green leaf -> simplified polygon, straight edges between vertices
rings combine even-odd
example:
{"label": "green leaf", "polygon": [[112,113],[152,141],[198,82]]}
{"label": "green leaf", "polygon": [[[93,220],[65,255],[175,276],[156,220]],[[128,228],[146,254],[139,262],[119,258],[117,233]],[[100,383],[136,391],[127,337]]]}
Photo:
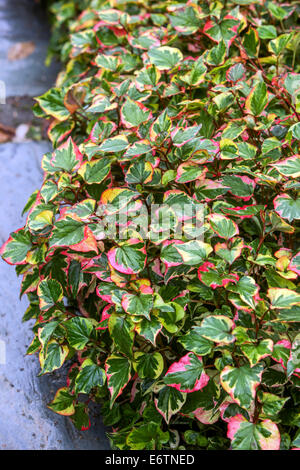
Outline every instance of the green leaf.
{"label": "green leaf", "polygon": [[[224,160],[230,160],[236,158],[238,152],[238,148],[236,143],[232,140],[225,138],[220,141],[221,158]],[[220,110],[221,111],[226,110],[225,109],[232,104],[231,98],[228,94],[229,98],[227,101],[226,95],[223,95],[224,99],[224,107],[220,100],[215,100]],[[227,127],[226,131],[230,134],[232,132],[230,131],[235,132],[232,125],[230,130],[227,125]],[[220,99],[221,95],[219,95]]]}
{"label": "green leaf", "polygon": [[89,162],[85,162],[80,168],[77,172],[81,175],[85,182],[89,184],[100,183],[108,176],[111,166],[111,160],[107,158],[103,158],[96,161]]}
{"label": "green leaf", "polygon": [[194,34],[201,26],[199,15],[197,10],[191,6],[185,8],[184,14],[179,13],[176,16],[172,15],[170,17],[171,22],[174,28],[179,32],[186,35]]}
{"label": "green leaf", "polygon": [[235,37],[240,23],[240,21],[232,16],[226,15],[222,21],[217,23],[213,21],[208,21],[205,25],[204,30],[207,35],[216,42],[218,42],[223,39],[229,48],[230,44]]}
{"label": "green leaf", "polygon": [[286,89],[291,96],[293,96],[295,93],[300,87],[300,74],[294,73],[287,73],[287,75],[284,81],[284,85]]}
{"label": "green leaf", "polygon": [[232,82],[236,82],[244,77],[245,72],[245,68],[241,63],[237,63],[229,68],[226,74],[227,79],[231,81]]}
{"label": "green leaf", "polygon": [[283,34],[279,36],[275,39],[271,40],[268,45],[268,49],[272,52],[277,56],[281,54],[282,52],[287,46],[292,38],[293,35],[291,33],[289,34]]}
{"label": "green leaf", "polygon": [[201,241],[196,240],[192,240],[181,244],[175,245],[175,248],[181,256],[184,264],[192,266],[198,265],[204,261],[212,251],[212,247],[208,244]]}
{"label": "green leaf", "polygon": [[200,447],[204,447],[206,448],[209,442],[207,438],[199,432],[192,430],[188,430],[184,432],[184,439],[186,443],[190,445],[197,446],[197,450]]}
{"label": "green leaf", "polygon": [[35,99],[46,114],[53,117],[58,120],[62,121],[66,120],[71,115],[64,105],[64,98],[63,91],[59,88],[52,88],[42,95]]}
{"label": "green leaf", "polygon": [[23,209],[22,214],[23,215],[31,209],[34,205],[37,199],[38,191],[39,190],[36,190],[29,196],[28,200]]}
{"label": "green leaf", "polygon": [[170,118],[167,113],[167,110],[166,110],[158,116],[156,120],[152,123],[150,127],[149,132],[150,141],[159,144],[163,142],[168,136],[171,128],[172,122]]}
{"label": "green leaf", "polygon": [[69,391],[67,387],[63,387],[58,390],[53,400],[48,406],[50,409],[58,414],[65,416],[69,416],[74,414],[75,411],[74,404],[75,397]]}
{"label": "green leaf", "polygon": [[240,256],[242,251],[245,246],[242,238],[236,237],[231,240],[230,249],[229,246],[225,243],[217,243],[214,248],[217,255],[221,258],[228,262],[230,264],[231,264]]}
{"label": "green leaf", "polygon": [[158,438],[160,430],[157,423],[150,422],[150,423],[143,424],[137,428],[133,428],[133,429],[129,434],[127,438],[127,443],[131,449],[136,450],[144,450],[142,449],[150,450],[154,450],[156,441]]}
{"label": "green leaf", "polygon": [[164,366],[164,362],[163,358],[161,354],[157,352],[153,353],[144,353],[139,351],[134,354],[134,360],[133,365],[140,378],[144,379],[147,378],[155,379],[161,376]]}
{"label": "green leaf", "polygon": [[138,334],[143,337],[147,340],[151,342],[155,347],[156,343],[156,340],[157,336],[162,329],[162,324],[154,317],[149,320],[145,318],[142,319],[140,323],[138,323],[135,329]]}
{"label": "green leaf", "polygon": [[295,436],[293,441],[292,444],[293,447],[300,448],[300,430],[298,429]]}
{"label": "green leaf", "polygon": [[27,220],[26,225],[29,229],[33,235],[35,235],[49,232],[52,227],[54,215],[54,207],[50,204],[38,204],[31,210],[28,216]]}
{"label": "green leaf", "polygon": [[204,371],[203,364],[200,356],[198,356],[191,352],[184,356],[179,361],[172,364],[168,370],[165,376],[164,381],[165,384],[175,388],[182,392],[191,392],[199,390],[204,387],[208,381],[208,377]]}
{"label": "green leaf", "polygon": [[226,53],[226,46],[224,41],[223,40],[218,43],[218,45],[210,49],[207,56],[206,62],[210,65],[215,65],[213,66],[221,65],[225,61]]}
{"label": "green leaf", "polygon": [[[190,414],[195,412],[198,408],[202,408],[205,410],[211,410],[215,408],[216,399],[219,395],[219,388],[216,384],[213,379],[210,379],[206,386],[202,390],[190,393],[187,394],[186,401],[182,409],[182,414]],[[221,396],[225,397],[224,396],[223,391]]]}
{"label": "green leaf", "polygon": [[274,207],[276,212],[282,217],[290,222],[292,222],[294,219],[299,220],[300,218],[300,198],[294,199],[287,194],[281,194],[275,198],[274,201]]}
{"label": "green leaf", "polygon": [[49,243],[49,247],[56,246],[71,246],[80,243],[84,238],[84,232],[85,224],[79,220],[73,218],[69,216],[67,216],[62,219],[57,221],[54,226],[51,237]]}
{"label": "green leaf", "polygon": [[155,305],[155,309],[156,307],[159,309],[158,318],[161,323],[166,330],[170,333],[176,333],[178,330],[178,326],[175,324],[182,318],[181,314],[179,318],[176,310],[171,304],[164,304],[162,305]]}
{"label": "green leaf", "polygon": [[223,131],[222,134],[222,140],[219,145],[222,145],[222,152],[223,158],[226,156],[230,156],[230,152],[231,153],[235,155],[238,147],[231,141],[237,138],[237,137],[243,133],[246,128],[246,126],[242,125],[243,124],[233,122],[229,122],[229,123]]}
{"label": "green leaf", "polygon": [[87,394],[90,393],[91,389],[95,387],[102,387],[106,380],[106,376],[104,370],[90,359],[86,359],[82,364],[79,372],[76,377],[75,384],[75,393],[83,393]]}
{"label": "green leaf", "polygon": [[51,338],[56,329],[59,324],[59,322],[57,321],[49,321],[51,322],[44,324],[46,325],[41,328],[39,328],[38,333],[38,337],[42,347],[45,347]]}
{"label": "green leaf", "polygon": [[44,279],[39,284],[37,293],[39,297],[39,303],[41,310],[46,311],[58,304],[62,301],[63,297],[63,291],[62,287],[60,283],[54,279]]}
{"label": "green leaf", "polygon": [[70,418],[76,428],[80,431],[84,431],[89,429],[91,425],[91,424],[88,412],[88,407],[86,403],[78,402],[75,405],[75,412]]}
{"label": "green leaf", "polygon": [[150,162],[146,162],[146,161],[141,160],[138,162],[136,162],[132,164],[129,168],[127,173],[125,179],[128,184],[145,184],[149,183],[152,179],[153,173],[153,168]]}
{"label": "green leaf", "polygon": [[45,154],[42,161],[42,167],[44,171],[50,173],[50,174],[62,171],[66,172],[71,173],[79,168],[81,164],[82,160],[82,155],[79,150],[77,146],[74,142],[70,136],[67,141],[54,151],[52,154],[50,153]]}
{"label": "green leaf", "polygon": [[32,248],[31,237],[30,233],[25,231],[24,229],[19,230],[19,231],[12,233],[7,241],[3,244],[1,248],[0,253],[3,259],[8,263],[14,265],[25,264],[28,251]]}
{"label": "green leaf", "polygon": [[99,151],[105,152],[108,153],[114,153],[122,151],[126,149],[129,145],[128,138],[124,135],[119,135],[114,137],[104,140],[102,144],[98,147]]}
{"label": "green leaf", "polygon": [[203,356],[208,354],[212,351],[213,343],[209,340],[203,336],[201,327],[194,326],[190,331],[183,336],[179,337],[178,340],[187,351],[193,352],[198,355]]}
{"label": "green leaf", "polygon": [[254,58],[258,57],[259,49],[260,45],[259,42],[258,33],[255,29],[251,28],[249,28],[244,37],[242,42],[247,54],[250,58]]}
{"label": "green leaf", "polygon": [[247,143],[249,142],[240,142],[242,143],[238,143],[238,148],[239,154],[242,159],[249,160],[254,159],[257,151],[257,149],[254,145]]}
{"label": "green leaf", "polygon": [[290,398],[283,398],[279,396],[270,393],[264,392],[259,392],[258,394],[260,403],[262,404],[262,408],[261,415],[264,418],[268,418],[277,421],[279,412],[280,412],[285,404]]}
{"label": "green leaf", "polygon": [[215,270],[215,266],[210,263],[204,263],[202,267],[199,268],[198,272],[198,276],[199,280],[205,284],[205,285],[214,289],[217,287],[224,287],[228,285],[228,283],[236,283],[237,279],[236,274],[229,274],[231,273],[226,274],[226,272],[222,274]]}
{"label": "green leaf", "polygon": [[257,28],[258,34],[261,40],[262,39],[275,39],[277,36],[277,32],[275,26],[269,25],[262,25]]}
{"label": "green leaf", "polygon": [[71,296],[74,298],[76,298],[83,281],[83,276],[81,263],[78,261],[73,259],[70,263],[68,271],[68,280]]}
{"label": "green leaf", "polygon": [[201,324],[201,334],[207,339],[214,342],[219,343],[223,343],[227,344],[235,341],[235,337],[231,334],[234,324],[232,320],[227,317],[223,315],[217,315],[215,316],[209,316],[204,319]]}
{"label": "green leaf", "polygon": [[288,9],[286,9],[275,3],[271,2],[269,3],[268,4],[268,9],[275,18],[281,21],[287,16],[289,15],[291,7],[293,7],[291,5],[287,5],[288,7]]}
{"label": "green leaf", "polygon": [[149,320],[150,320],[150,313],[152,309],[153,305],[153,294],[143,294],[137,295],[128,293],[123,295],[122,300],[122,306],[125,311],[131,315],[138,316],[143,316]]}
{"label": "green leaf", "polygon": [[[132,159],[127,157],[137,157],[151,151],[152,147],[150,143],[147,139],[137,141],[132,144],[122,156],[122,160],[130,160]],[[146,164],[146,163],[151,164],[148,162],[142,161],[140,162]],[[139,162],[134,162],[137,163],[141,163]]]}
{"label": "green leaf", "polygon": [[48,131],[48,136],[51,141],[56,148],[60,142],[61,143],[68,135],[70,135],[75,126],[75,122],[69,119],[65,121],[56,121],[56,120],[49,126]]}
{"label": "green leaf", "polygon": [[297,123],[291,126],[289,130],[290,131],[292,132],[292,136],[298,140],[300,140],[300,122],[297,122]]}
{"label": "green leaf", "polygon": [[136,239],[130,239],[124,242],[120,242],[117,248],[111,249],[107,254],[109,262],[113,268],[122,273],[127,274],[132,274],[140,272],[144,267],[146,263],[146,256],[145,247],[143,241]]}
{"label": "green leaf", "polygon": [[277,319],[277,321],[288,322],[300,322],[300,306],[293,306],[293,308],[285,309],[280,309]]}
{"label": "green leaf", "polygon": [[113,110],[114,109],[118,106],[116,102],[111,102],[110,97],[104,94],[97,94],[93,99],[91,106],[87,109],[88,112],[93,113],[102,113]]}
{"label": "green leaf", "polygon": [[259,385],[264,367],[262,364],[257,364],[253,367],[246,365],[237,368],[230,366],[226,366],[222,371],[220,377],[221,383],[224,389],[232,398],[232,399],[242,407],[248,409],[255,397],[256,391],[256,387]]}
{"label": "green leaf", "polygon": [[294,227],[293,227],[286,222],[274,211],[271,211],[270,214],[270,220],[272,224],[272,231],[279,231],[285,233],[294,233]]}
{"label": "green leaf", "polygon": [[86,29],[83,31],[71,34],[70,38],[71,40],[71,44],[76,48],[82,49],[93,45],[94,34],[92,29]]}
{"label": "green leaf", "polygon": [[131,369],[131,365],[128,359],[120,354],[114,354],[109,356],[106,362],[105,368],[108,385],[111,397],[111,408],[116,399],[122,392],[125,387],[129,381],[131,377],[130,371]]}
{"label": "green leaf", "polygon": [[65,361],[66,357],[68,356],[69,350],[66,345],[61,345],[53,340],[49,342],[47,348],[41,351],[39,356],[41,367],[41,371],[39,375],[43,375],[47,373],[50,373],[57,369],[61,367]]}
{"label": "green leaf", "polygon": [[245,106],[247,111],[255,116],[259,116],[265,108],[267,106],[268,100],[268,95],[267,88],[265,82],[261,81],[251,90],[251,91],[247,99],[246,98]]}
{"label": "green leaf", "polygon": [[263,154],[267,154],[273,150],[281,147],[281,143],[275,136],[270,138],[265,139],[262,146],[262,150]]}
{"label": "green leaf", "polygon": [[200,58],[193,63],[190,71],[180,78],[184,81],[190,86],[197,86],[202,82],[204,81],[204,78],[207,71],[207,67],[204,65],[203,60],[204,59]]}
{"label": "green leaf", "polygon": [[166,386],[161,389],[158,394],[158,398],[155,398],[155,405],[157,410],[163,417],[168,425],[172,417],[178,413],[184,404],[186,400],[187,394],[184,394],[175,389],[176,388]]}
{"label": "green leaf", "polygon": [[177,174],[175,170],[169,170],[165,172],[162,178],[162,184],[166,186],[169,182],[174,180],[176,178],[176,174]]}
{"label": "green leaf", "polygon": [[248,177],[244,177],[232,175],[225,175],[222,180],[223,185],[228,187],[230,188],[230,192],[235,196],[242,198],[249,198],[251,197],[254,191],[255,186],[255,182],[249,178]]}
{"label": "green leaf", "polygon": [[43,185],[40,192],[46,204],[52,200],[58,195],[59,191],[57,186],[56,183],[50,180],[47,180]]}
{"label": "green leaf", "polygon": [[22,296],[25,292],[29,292],[35,289],[39,283],[40,277],[38,268],[33,268],[33,270],[31,270],[25,273],[22,280],[21,290],[20,295]]}
{"label": "green leaf", "polygon": [[142,90],[155,87],[157,85],[161,75],[160,73],[155,66],[149,66],[149,67],[139,70],[136,76],[136,81],[139,89],[143,89]]}
{"label": "green leaf", "polygon": [[159,70],[166,70],[171,69],[178,65],[181,61],[183,59],[183,55],[179,49],[167,46],[161,46],[163,47],[153,48],[148,51],[148,55],[151,63],[155,65]]}
{"label": "green leaf", "polygon": [[204,172],[203,168],[196,163],[191,162],[187,162],[180,165],[179,166],[177,170],[177,174],[176,181],[178,183],[184,183],[193,181],[199,179]]}
{"label": "green leaf", "polygon": [[102,54],[98,54],[95,59],[95,62],[97,66],[113,72],[116,71],[117,68],[120,62],[118,56],[106,55]]}
{"label": "green leaf", "polygon": [[292,290],[283,288],[270,288],[268,291],[268,297],[270,298],[271,304],[271,308],[276,309],[284,309],[292,307],[300,304],[300,294]]}
{"label": "green leaf", "polygon": [[258,287],[253,278],[249,276],[242,276],[235,285],[231,284],[227,286],[228,290],[235,292],[239,294],[243,302],[244,302],[250,306],[251,308],[255,308],[255,302],[254,297],[255,295],[258,291]]}
{"label": "green leaf", "polygon": [[[218,111],[223,112],[227,110],[232,105],[234,101],[234,97],[231,92],[227,91],[226,92],[220,93],[215,96],[214,96],[213,100],[217,106],[218,110]],[[234,158],[233,156],[237,148],[234,144],[230,146],[231,147],[230,152],[227,150],[227,153],[226,150],[222,152],[222,159],[224,159],[228,158],[229,152],[230,154],[231,152],[231,157],[229,158]],[[227,148],[230,147],[227,144]]]}
{"label": "green leaf", "polygon": [[69,344],[76,350],[83,350],[88,342],[93,329],[93,325],[90,319],[80,317],[74,317],[67,321],[64,325],[67,331],[67,336]]}
{"label": "green leaf", "polygon": [[131,358],[133,353],[132,353],[134,338],[134,324],[130,320],[125,317],[116,314],[112,314],[109,319],[108,323],[109,331],[114,342],[118,350],[122,353]]}
{"label": "green leaf", "polygon": [[280,174],[293,178],[299,178],[300,176],[300,157],[297,155],[294,156],[286,159],[282,161],[280,161],[272,165],[273,166],[278,170]]}
{"label": "green leaf", "polygon": [[262,376],[262,383],[270,387],[277,387],[286,384],[287,380],[286,374],[283,370],[281,366],[279,366],[279,368],[276,364],[275,366],[269,368],[265,370]]}
{"label": "green leaf", "polygon": [[113,187],[115,188],[108,189],[103,192],[101,196],[101,203],[105,208],[105,214],[113,214],[120,211],[124,208],[135,199],[139,196],[138,192],[130,190],[126,188],[119,188]]}
{"label": "green leaf", "polygon": [[128,97],[121,109],[121,116],[123,124],[128,128],[137,127],[141,124],[149,119],[152,113],[143,105],[139,102],[133,100]]}
{"label": "green leaf", "polygon": [[266,420],[255,424],[248,421],[240,414],[230,419],[228,427],[228,436],[232,441],[232,450],[279,450],[280,444],[280,434],[276,424],[269,420]]}
{"label": "green leaf", "polygon": [[262,359],[272,354],[273,346],[273,341],[269,339],[266,339],[261,341],[257,344],[243,344],[240,346],[242,351],[249,361],[251,366],[253,366],[259,362]]}
{"label": "green leaf", "polygon": [[216,232],[219,237],[227,239],[231,239],[232,238],[239,233],[239,230],[237,224],[230,219],[222,215],[218,214],[211,214],[209,217],[209,222],[214,232]]}
{"label": "green leaf", "polygon": [[[38,336],[35,336],[32,341],[30,345],[28,347],[26,353],[27,355],[31,355],[39,351],[41,351],[41,344],[39,340]],[[33,310],[30,306],[25,313],[24,318],[23,316],[23,321],[26,321],[33,317],[33,313],[32,310]],[[29,317],[29,313],[31,313],[30,317],[28,318],[27,318],[27,314]],[[36,316],[36,312],[34,312],[35,314]],[[24,320],[25,315],[26,317]]]}

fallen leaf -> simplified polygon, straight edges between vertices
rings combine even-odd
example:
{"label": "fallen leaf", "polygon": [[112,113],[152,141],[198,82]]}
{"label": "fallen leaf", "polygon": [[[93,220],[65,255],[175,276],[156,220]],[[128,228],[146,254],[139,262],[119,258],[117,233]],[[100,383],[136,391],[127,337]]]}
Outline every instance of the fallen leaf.
{"label": "fallen leaf", "polygon": [[35,45],[33,41],[29,41],[27,42],[19,42],[12,45],[8,51],[7,56],[8,60],[13,61],[23,59],[27,57],[33,53],[35,49]]}
{"label": "fallen leaf", "polygon": [[0,123],[0,143],[4,143],[10,141],[14,138],[15,134],[15,129],[11,127],[7,126],[4,125]]}

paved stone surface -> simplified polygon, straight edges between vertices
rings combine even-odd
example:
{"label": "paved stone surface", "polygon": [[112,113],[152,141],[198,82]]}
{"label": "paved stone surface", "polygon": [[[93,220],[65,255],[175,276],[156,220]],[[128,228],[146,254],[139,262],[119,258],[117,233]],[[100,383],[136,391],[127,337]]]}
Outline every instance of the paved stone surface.
{"label": "paved stone surface", "polygon": [[[49,31],[47,25],[45,28],[45,15],[33,0],[0,0],[0,80],[5,83],[7,97],[14,96],[37,96],[43,93],[54,84],[59,68],[58,64],[54,63],[49,67],[45,67],[45,59],[47,51],[49,36]],[[35,46],[34,52],[26,58],[18,60],[9,61],[7,57],[8,52],[12,46],[19,42],[27,42],[29,41],[34,42]]]}
{"label": "paved stone surface", "polygon": [[[98,407],[93,411],[92,428],[88,431],[80,432],[75,429],[69,419],[55,414],[45,406],[53,397],[57,388],[65,385],[64,371],[41,377],[37,377],[39,366],[37,357],[25,356],[26,350],[31,341],[30,323],[20,323],[27,306],[27,299],[19,300],[20,279],[17,278],[13,267],[0,260],[0,341],[5,341],[6,353],[6,364],[0,364],[0,449],[35,449],[59,450],[78,449],[108,449],[109,446],[101,420]],[[0,145],[0,160],[1,164],[0,181],[0,240],[1,244],[6,240],[10,232],[24,225],[25,217],[21,216],[22,209],[31,193],[40,186],[42,179],[40,164],[41,156],[50,149],[47,142],[18,144],[10,143]]]}
{"label": "paved stone surface", "polygon": [[[42,120],[34,116],[32,111],[32,107],[35,102],[33,98],[28,96],[20,96],[16,97],[6,97],[6,104],[0,104],[0,123],[10,126],[14,129],[21,124],[35,125],[40,127],[42,124]],[[47,134],[45,134],[44,139],[47,139]]]}
{"label": "paved stone surface", "polygon": [[[101,420],[99,406],[92,409],[92,428],[88,431],[78,432],[69,419],[51,412],[46,406],[53,398],[57,388],[65,385],[65,370],[56,371],[50,375],[38,377],[39,369],[38,358],[24,355],[32,338],[31,323],[20,323],[27,306],[27,301],[24,297],[20,302],[19,295],[21,279],[17,278],[13,267],[0,260],[0,449],[13,450],[32,450],[108,449],[109,445],[105,435],[105,429]],[[32,121],[33,117],[29,110],[31,103],[31,97],[41,94],[54,84],[59,68],[56,63],[47,69],[44,64],[48,44],[49,34],[45,16],[35,4],[34,0],[0,0],[0,80],[4,81],[6,86],[7,104],[0,104],[0,119],[3,124],[12,125]],[[26,216],[22,217],[21,212],[31,193],[40,186],[43,178],[40,163],[42,155],[51,149],[48,142],[29,142],[27,143],[9,143],[0,145],[0,244],[4,242],[11,232],[24,225]],[[7,54],[13,44],[32,40],[36,47],[33,54],[24,59],[13,61],[8,60]],[[3,344],[6,352],[5,362],[3,355]],[[0,103],[1,99],[1,81],[0,83]]]}

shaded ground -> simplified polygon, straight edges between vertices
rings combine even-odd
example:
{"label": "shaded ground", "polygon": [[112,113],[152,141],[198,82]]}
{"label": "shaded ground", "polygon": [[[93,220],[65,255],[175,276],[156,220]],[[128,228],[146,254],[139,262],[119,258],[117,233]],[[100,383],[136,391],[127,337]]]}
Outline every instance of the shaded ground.
{"label": "shaded ground", "polygon": [[21,124],[26,123],[30,124],[33,122],[38,124],[38,119],[33,116],[31,109],[34,103],[34,99],[29,96],[18,96],[14,97],[7,97],[5,105],[0,105],[0,122],[7,126],[16,127]]}
{"label": "shaded ground", "polygon": [[[30,323],[20,323],[28,302],[25,298],[19,301],[20,280],[16,276],[13,268],[0,260],[0,352],[4,341],[6,353],[5,364],[0,353],[0,449],[56,449],[60,450],[75,449],[105,449],[109,448],[98,411],[92,422],[92,427],[89,431],[81,432],[77,431],[68,419],[57,415],[47,409],[46,404],[51,401],[58,387],[65,385],[64,372],[60,371],[53,374],[38,378],[39,366],[37,358],[24,355],[31,340]],[[37,12],[32,0],[0,0],[0,80],[4,80],[7,86],[8,95],[7,104],[0,104],[0,124],[11,126],[32,122],[33,117],[30,108],[33,96],[39,95],[53,85],[57,71],[57,66],[47,69],[44,65],[48,35],[47,26],[42,14]],[[4,242],[12,231],[24,225],[25,218],[21,216],[21,212],[30,194],[41,185],[42,177],[40,161],[43,154],[51,148],[48,142],[15,143],[11,142],[0,145],[0,244]],[[31,41],[38,45],[35,50],[29,57],[10,62],[7,57],[10,46],[19,41]]]}

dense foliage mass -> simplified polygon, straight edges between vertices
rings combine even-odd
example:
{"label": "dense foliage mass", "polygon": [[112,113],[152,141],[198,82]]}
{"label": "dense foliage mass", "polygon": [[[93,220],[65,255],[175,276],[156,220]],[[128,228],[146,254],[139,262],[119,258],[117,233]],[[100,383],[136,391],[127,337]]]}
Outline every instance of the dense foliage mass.
{"label": "dense foliage mass", "polygon": [[[57,78],[57,86],[36,99],[35,114],[50,119],[49,136],[55,150],[43,157],[44,180],[42,187],[31,196],[24,210],[29,211],[25,226],[11,235],[2,248],[2,257],[23,276],[21,291],[31,301],[23,320],[35,319],[34,338],[27,353],[39,353],[42,374],[50,373],[71,359],[66,386],[59,390],[49,408],[70,418],[79,429],[89,428],[88,401],[100,402],[105,424],[112,426],[109,438],[114,449],[287,449],[300,447],[300,334],[300,290],[296,280],[300,272],[300,256],[298,244],[300,210],[299,185],[300,168],[300,75],[297,54],[300,37],[296,23],[300,13],[299,2],[284,3],[259,0],[190,1],[78,0],[50,4],[54,20],[52,54],[59,52],[65,67]],[[138,230],[156,205],[145,231]],[[116,231],[108,237],[104,229],[106,223]],[[178,237],[178,227],[183,224],[183,233]]]}

